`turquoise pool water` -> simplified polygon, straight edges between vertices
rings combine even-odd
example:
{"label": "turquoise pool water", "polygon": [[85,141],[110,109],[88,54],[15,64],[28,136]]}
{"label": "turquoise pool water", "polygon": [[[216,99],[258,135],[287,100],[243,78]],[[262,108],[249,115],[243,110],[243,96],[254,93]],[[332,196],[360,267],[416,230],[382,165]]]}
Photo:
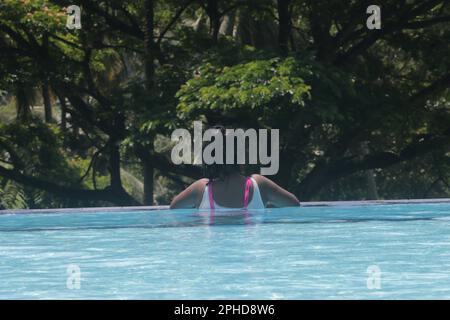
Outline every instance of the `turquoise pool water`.
{"label": "turquoise pool water", "polygon": [[409,299],[450,298],[450,204],[418,204],[318,207],[275,209],[258,212],[238,212],[216,213],[213,218],[207,212],[158,210],[147,211],[9,214],[0,215],[0,299],[82,299],[296,299]]}

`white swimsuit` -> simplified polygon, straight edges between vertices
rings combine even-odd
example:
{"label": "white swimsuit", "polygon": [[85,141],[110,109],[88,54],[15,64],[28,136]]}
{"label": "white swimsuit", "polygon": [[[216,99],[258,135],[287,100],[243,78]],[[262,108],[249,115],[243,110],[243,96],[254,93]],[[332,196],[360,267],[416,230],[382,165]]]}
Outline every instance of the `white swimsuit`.
{"label": "white swimsuit", "polygon": [[[202,199],[198,209],[202,209],[227,210],[250,209],[263,209],[265,208],[260,192],[257,182],[252,178],[247,178],[246,186],[246,190],[244,196],[244,208],[235,208],[223,207],[219,205],[213,200],[213,196],[210,193],[210,186],[206,184]],[[253,188],[253,195],[250,201],[246,200],[248,199],[250,181]]]}

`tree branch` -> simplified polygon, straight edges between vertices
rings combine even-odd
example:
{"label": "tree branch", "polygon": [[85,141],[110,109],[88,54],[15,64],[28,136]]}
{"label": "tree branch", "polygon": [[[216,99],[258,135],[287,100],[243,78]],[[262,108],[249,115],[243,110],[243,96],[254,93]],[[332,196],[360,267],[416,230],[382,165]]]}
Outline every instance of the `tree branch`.
{"label": "tree branch", "polygon": [[413,21],[404,25],[401,29],[419,29],[429,27],[439,23],[448,22],[450,21],[450,16],[442,16],[438,17],[426,20]]}
{"label": "tree branch", "polygon": [[182,14],[188,7],[193,1],[194,0],[187,0],[174,15],[171,20],[159,35],[156,42],[158,46],[160,44],[165,35],[172,27],[180,17]]}
{"label": "tree branch", "polygon": [[139,205],[141,204],[123,190],[120,192],[107,188],[100,190],[93,190],[83,189],[66,186],[64,186],[50,182],[34,177],[27,176],[16,170],[8,169],[0,166],[0,175],[6,178],[25,185],[48,192],[57,196],[64,198],[78,199],[88,201],[106,201],[118,205]]}
{"label": "tree branch", "polygon": [[[105,19],[105,22],[114,29],[142,40],[144,36],[144,34],[137,24],[132,23],[132,25],[127,24],[118,18],[110,14],[97,5],[94,1],[84,0],[80,0],[76,3],[82,5],[86,9],[95,13],[99,16]],[[62,0],[50,0],[54,3],[61,5],[66,5],[67,3]]]}
{"label": "tree branch", "polygon": [[[416,7],[411,7],[409,10],[403,11],[404,13],[397,17],[398,12],[394,11],[393,10],[391,20],[385,23],[381,30],[373,30],[368,34],[359,42],[346,51],[337,56],[334,62],[336,64],[340,64],[361,53],[369,48],[384,36],[405,29],[418,29],[427,27],[438,23],[447,22],[450,18],[447,16],[434,18],[421,21],[408,21],[415,18],[420,15],[424,14],[443,0],[432,0],[430,1],[421,3]],[[364,28],[354,31],[355,34],[365,30]],[[354,38],[354,34],[350,35],[346,34],[346,38]]]}
{"label": "tree branch", "polygon": [[421,90],[417,93],[410,99],[410,103],[414,105],[425,103],[428,98],[429,97],[441,91],[449,88],[450,86],[450,72],[442,77],[436,80],[431,84]]}
{"label": "tree branch", "polygon": [[416,141],[407,146],[397,153],[388,151],[385,151],[367,155],[361,159],[354,156],[343,158],[335,161],[329,164],[325,163],[319,163],[305,178],[296,188],[296,192],[303,198],[307,199],[320,190],[324,186],[338,179],[360,171],[379,168],[386,168],[395,164],[415,158],[437,149],[445,147],[450,144],[450,128],[438,135],[432,135],[422,136]]}

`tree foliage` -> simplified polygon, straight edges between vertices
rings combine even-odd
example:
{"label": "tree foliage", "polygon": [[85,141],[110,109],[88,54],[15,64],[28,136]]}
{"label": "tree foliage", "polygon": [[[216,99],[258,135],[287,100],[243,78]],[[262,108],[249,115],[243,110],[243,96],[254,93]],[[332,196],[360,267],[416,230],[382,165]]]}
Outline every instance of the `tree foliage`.
{"label": "tree foliage", "polygon": [[445,0],[382,1],[381,30],[371,30],[366,27],[368,1],[266,0],[170,0],[106,1],[80,0],[82,29],[66,29],[66,8],[74,3],[64,0],[3,0],[0,7],[0,207],[46,207],[108,205],[166,204],[176,192],[201,175],[199,168],[192,166],[177,166],[170,162],[170,133],[174,128],[191,126],[194,120],[246,128],[280,128],[280,171],[273,179],[297,194],[301,200],[365,199],[373,196],[368,190],[368,180],[374,178],[381,198],[444,197],[450,195],[450,68],[450,4]]}

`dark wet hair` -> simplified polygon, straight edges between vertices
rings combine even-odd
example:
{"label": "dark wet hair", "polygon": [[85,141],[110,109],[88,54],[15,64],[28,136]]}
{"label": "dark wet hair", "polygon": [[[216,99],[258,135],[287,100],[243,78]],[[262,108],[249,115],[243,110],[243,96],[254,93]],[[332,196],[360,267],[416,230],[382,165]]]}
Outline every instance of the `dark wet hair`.
{"label": "dark wet hair", "polygon": [[203,163],[203,172],[205,177],[211,181],[216,180],[223,180],[227,176],[233,173],[240,173],[240,167],[237,163],[237,151],[235,145],[234,156],[234,164],[226,164],[226,140],[225,136],[226,132],[226,128],[221,125],[216,125],[209,128],[210,129],[215,129],[220,130],[223,137],[223,154],[224,164],[219,164],[215,163],[211,164],[207,164]]}

